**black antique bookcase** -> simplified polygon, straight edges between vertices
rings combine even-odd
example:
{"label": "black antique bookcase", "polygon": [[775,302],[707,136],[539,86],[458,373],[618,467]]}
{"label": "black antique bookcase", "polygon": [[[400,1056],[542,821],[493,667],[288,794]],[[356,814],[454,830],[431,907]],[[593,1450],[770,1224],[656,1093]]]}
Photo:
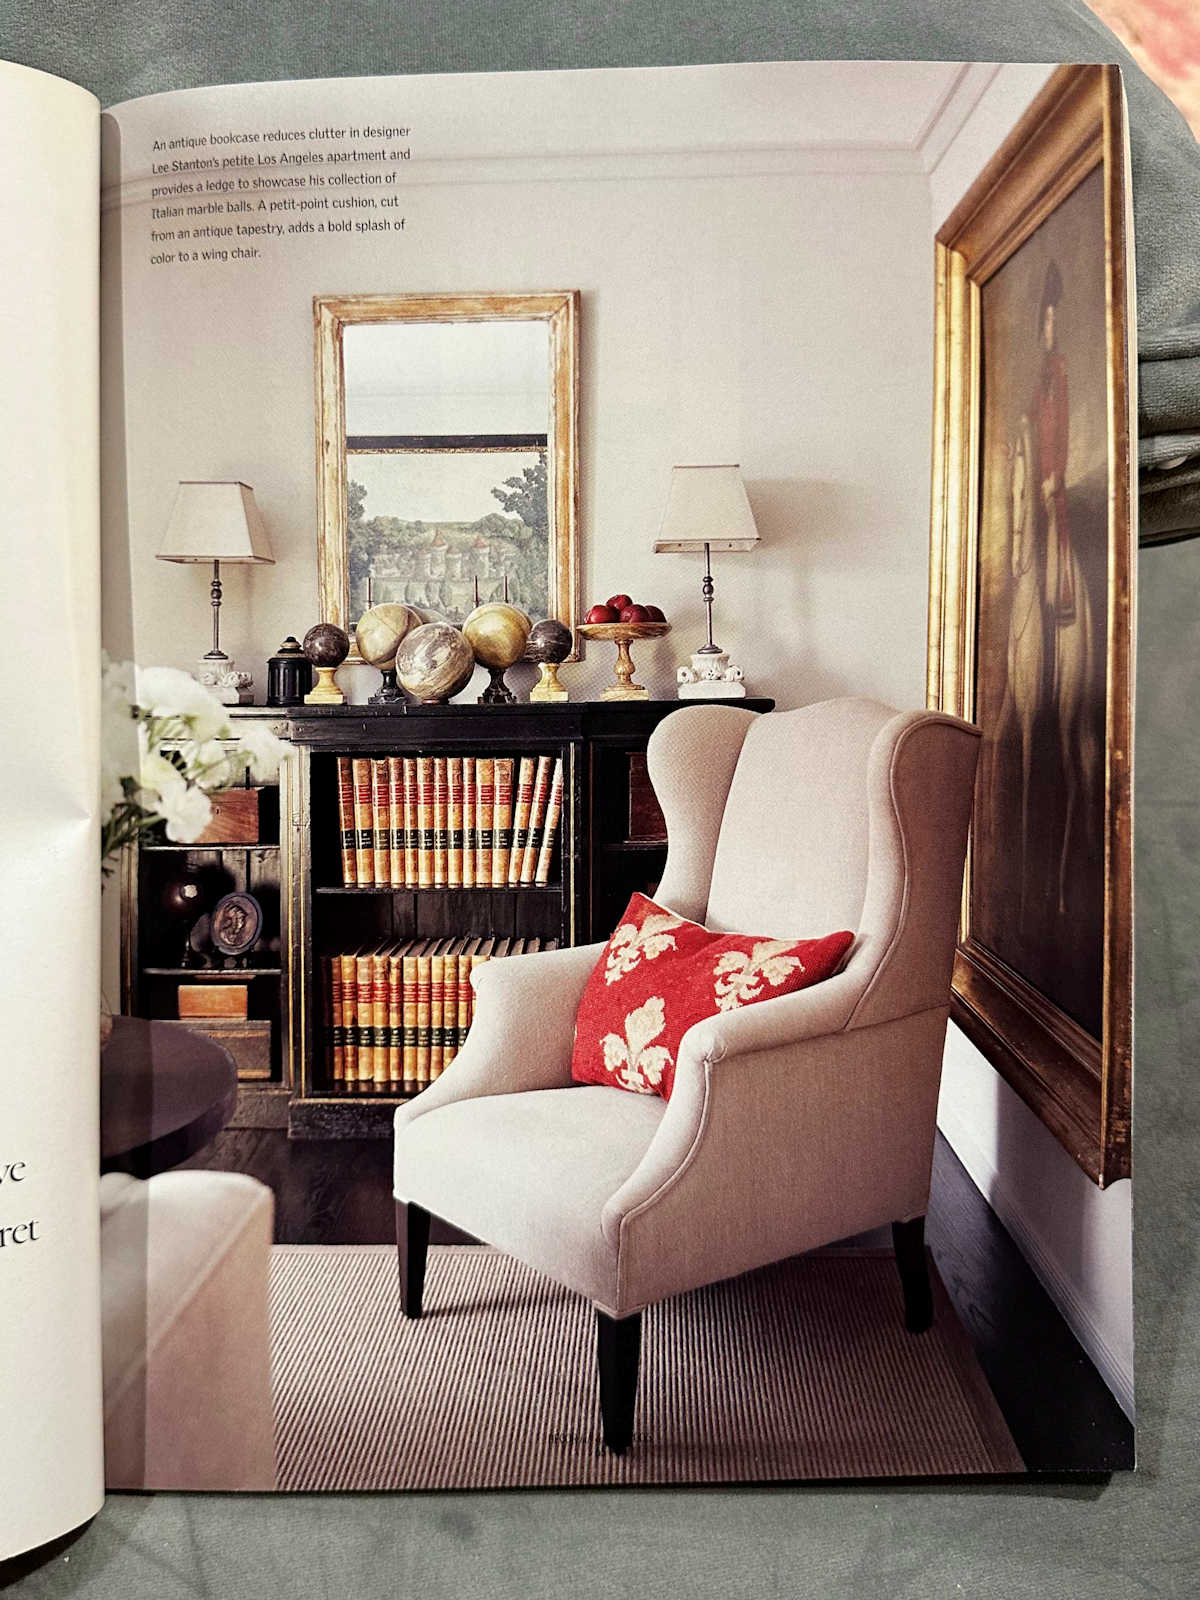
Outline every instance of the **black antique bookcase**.
{"label": "black antique bookcase", "polygon": [[[147,841],[125,852],[122,904],[122,1010],[147,1017],[176,1017],[179,983],[224,979],[248,984],[250,1016],[271,1021],[270,1078],[241,1083],[236,1125],[281,1126],[295,1139],[387,1136],[400,1096],[332,1083],[320,1037],[327,1012],[322,957],[382,940],[456,934],[539,937],[570,945],[606,939],[633,890],[654,891],[667,855],[664,831],[644,775],[645,746],[654,727],[683,703],[666,700],[505,706],[236,708],[233,719],[265,719],[291,748],[281,771],[276,805],[265,795],[263,838],[255,845],[179,846]],[[338,756],[435,755],[561,757],[564,773],[562,817],[548,884],[544,887],[407,889],[346,886],[342,881],[338,808]],[[249,890],[264,905],[263,935],[242,969],[206,973],[180,963],[181,927],[164,907],[163,890],[181,861],[217,877],[224,888]],[[770,699],[748,699],[738,703],[758,713],[773,709]]]}

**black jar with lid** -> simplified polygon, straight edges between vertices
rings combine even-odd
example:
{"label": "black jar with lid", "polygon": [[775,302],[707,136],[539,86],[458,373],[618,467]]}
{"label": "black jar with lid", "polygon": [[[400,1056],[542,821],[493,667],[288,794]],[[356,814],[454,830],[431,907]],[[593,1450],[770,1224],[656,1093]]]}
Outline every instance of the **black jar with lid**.
{"label": "black jar with lid", "polygon": [[270,706],[292,706],[302,704],[313,685],[313,667],[303,653],[300,643],[292,636],[287,636],[278,651],[267,663],[267,688],[266,703]]}

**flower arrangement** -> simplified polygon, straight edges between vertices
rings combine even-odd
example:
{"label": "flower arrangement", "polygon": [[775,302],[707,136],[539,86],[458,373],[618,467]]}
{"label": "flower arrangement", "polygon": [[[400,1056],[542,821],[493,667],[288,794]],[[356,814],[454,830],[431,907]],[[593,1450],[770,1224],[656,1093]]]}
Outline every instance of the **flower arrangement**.
{"label": "flower arrangement", "polygon": [[131,662],[115,662],[105,655],[102,668],[101,867],[107,875],[119,850],[145,830],[165,820],[168,839],[185,844],[196,839],[212,817],[211,792],[237,784],[248,767],[255,781],[268,781],[276,775],[286,747],[268,729],[248,719],[233,726],[226,707],[186,672],[166,667],[138,668]]}

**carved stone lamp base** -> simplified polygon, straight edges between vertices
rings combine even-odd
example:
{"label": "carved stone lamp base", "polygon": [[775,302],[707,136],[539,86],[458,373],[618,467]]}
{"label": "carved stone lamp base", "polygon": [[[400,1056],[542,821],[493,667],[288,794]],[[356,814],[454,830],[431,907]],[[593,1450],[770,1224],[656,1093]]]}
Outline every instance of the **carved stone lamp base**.
{"label": "carved stone lamp base", "polygon": [[679,668],[677,674],[678,698],[686,700],[730,700],[746,698],[746,691],[741,668],[730,662],[727,651],[719,650],[700,650],[691,655],[691,665]]}

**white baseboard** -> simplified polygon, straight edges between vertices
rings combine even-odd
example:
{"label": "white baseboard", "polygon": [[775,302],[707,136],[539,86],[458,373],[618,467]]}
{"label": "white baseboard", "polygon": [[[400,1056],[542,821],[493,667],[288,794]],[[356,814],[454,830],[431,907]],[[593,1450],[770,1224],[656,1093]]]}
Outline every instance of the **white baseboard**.
{"label": "white baseboard", "polygon": [[1134,1376],[1129,1362],[1113,1348],[1081,1290],[1042,1239],[1022,1200],[1007,1188],[991,1157],[980,1147],[969,1124],[944,1104],[939,1110],[939,1126],[964,1167],[1029,1264],[1129,1420],[1134,1418]]}

